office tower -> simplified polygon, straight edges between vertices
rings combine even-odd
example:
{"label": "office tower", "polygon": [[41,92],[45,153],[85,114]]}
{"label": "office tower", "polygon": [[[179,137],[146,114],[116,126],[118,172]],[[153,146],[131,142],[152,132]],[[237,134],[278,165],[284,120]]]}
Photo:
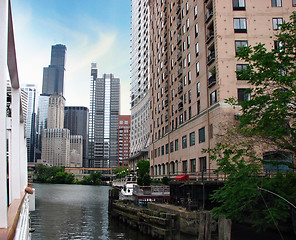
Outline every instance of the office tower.
{"label": "office tower", "polygon": [[83,148],[83,162],[82,166],[87,167],[89,166],[88,159],[88,150],[87,152],[88,146],[88,121],[89,111],[87,107],[75,106],[66,106],[64,110],[64,128],[66,128],[70,130],[71,135],[78,135],[82,136]]}
{"label": "office tower", "polygon": [[83,159],[83,137],[80,135],[71,135],[70,138],[70,167],[82,167]]}
{"label": "office tower", "polygon": [[[120,79],[115,77],[111,74],[104,74],[102,78],[96,78],[92,74],[91,85],[91,91],[89,121],[89,161],[91,162],[91,166],[96,167],[116,167],[118,158],[118,135],[117,137],[118,129],[118,120],[120,101]],[[92,65],[92,70],[95,70],[95,65]],[[93,73],[98,71],[91,71]]]}
{"label": "office tower", "polygon": [[47,118],[47,128],[43,130],[42,137],[42,144],[41,159],[42,163],[52,166],[61,166],[70,167],[70,130],[64,128],[64,110],[65,100],[63,96],[59,95],[49,95]]}
{"label": "office tower", "polygon": [[149,99],[150,95],[149,90],[149,48],[150,50],[149,44],[150,40],[149,35],[149,11],[148,0],[140,1],[141,0],[132,1],[132,22],[131,45],[131,122],[130,155],[130,168],[135,171],[134,167],[139,159],[148,159],[149,147]]}
{"label": "office tower", "polygon": [[35,157],[36,161],[39,159],[41,159],[42,143],[42,136],[44,129],[48,128],[47,127],[48,119],[48,115],[49,95],[41,94],[38,99],[38,107],[36,123],[36,148]]}
{"label": "office tower", "polygon": [[66,50],[67,50],[65,45],[57,44],[58,45],[53,45],[51,51],[51,62],[49,66],[44,68],[43,75],[43,79],[42,94],[55,94],[62,95],[63,97],[64,80],[65,64]]}
{"label": "office tower", "polygon": [[253,45],[263,42],[268,50],[274,49],[274,39],[270,38],[283,20],[288,20],[293,10],[291,1],[284,1],[262,0],[258,1],[246,0],[235,0],[217,1],[213,0],[197,1],[190,0],[182,1],[150,1],[150,55],[151,59],[150,66],[151,83],[150,88],[150,121],[151,127],[150,140],[151,174],[155,178],[160,178],[164,176],[173,176],[184,173],[204,172],[216,168],[216,162],[209,160],[209,155],[202,150],[213,147],[217,142],[217,134],[223,133],[223,128],[235,121],[235,114],[238,110],[225,103],[225,98],[236,97],[240,100],[248,99],[249,95],[244,94],[245,89],[251,87],[246,80],[237,78],[235,71],[247,67],[246,63],[236,58],[236,54],[240,46]]}
{"label": "office tower", "polygon": [[28,96],[27,112],[26,123],[26,130],[27,150],[28,162],[35,162],[35,150],[36,130],[36,120],[37,100],[37,93],[36,86],[33,84],[27,84],[22,87],[22,90],[26,92]]}
{"label": "office tower", "polygon": [[62,166],[69,167],[70,165],[70,131],[67,129],[58,129],[54,128],[56,129],[45,129],[42,135],[42,146],[41,163],[50,166]]}
{"label": "office tower", "polygon": [[118,120],[118,166],[127,166],[129,165],[128,160],[129,156],[130,140],[130,132],[131,116],[129,115],[119,115]]}
{"label": "office tower", "polygon": [[48,108],[48,120],[47,127],[48,129],[52,129],[55,128],[60,129],[64,128],[64,111],[65,101],[64,97],[63,97],[59,95],[51,95],[49,99]]}

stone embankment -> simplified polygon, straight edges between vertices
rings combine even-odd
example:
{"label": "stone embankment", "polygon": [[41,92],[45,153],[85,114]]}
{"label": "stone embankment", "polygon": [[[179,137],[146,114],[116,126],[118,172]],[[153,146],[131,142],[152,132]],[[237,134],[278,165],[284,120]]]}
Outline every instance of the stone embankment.
{"label": "stone embankment", "polygon": [[132,202],[115,200],[117,197],[116,191],[111,190],[109,194],[109,214],[135,229],[136,229],[144,234],[150,235],[154,239],[163,239],[174,240],[180,239],[180,233],[190,234],[198,237],[199,240],[213,240],[217,239],[222,240],[230,240],[231,226],[231,221],[222,216],[220,218],[218,222],[214,220],[208,211],[187,211],[185,208],[169,204],[165,204],[150,202],[147,204],[147,208],[142,208],[131,203]]}

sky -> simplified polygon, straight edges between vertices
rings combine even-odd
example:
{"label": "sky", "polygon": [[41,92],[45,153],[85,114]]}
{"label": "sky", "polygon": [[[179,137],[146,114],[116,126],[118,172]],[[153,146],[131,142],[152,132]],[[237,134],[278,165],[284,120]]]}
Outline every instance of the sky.
{"label": "sky", "polygon": [[121,114],[130,114],[130,63],[131,5],[131,0],[51,0],[47,1],[41,0],[11,0],[18,69],[19,77],[21,84],[36,84],[40,94],[42,89],[43,69],[50,64],[51,46],[57,44],[63,44],[67,46],[66,69],[64,83],[64,94],[67,106],[84,106],[89,107],[90,77],[91,62],[96,62],[100,77],[105,73],[113,73],[115,78],[120,78],[121,86]]}

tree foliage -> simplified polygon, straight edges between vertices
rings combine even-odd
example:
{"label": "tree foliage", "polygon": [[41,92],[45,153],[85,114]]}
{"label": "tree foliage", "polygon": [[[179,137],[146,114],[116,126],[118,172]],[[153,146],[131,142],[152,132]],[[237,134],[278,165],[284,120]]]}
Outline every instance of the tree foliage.
{"label": "tree foliage", "polygon": [[269,51],[261,43],[253,47],[249,46],[240,49],[238,56],[240,60],[244,60],[248,64],[248,68],[237,72],[239,79],[248,79],[252,87],[245,92],[250,94],[250,100],[240,102],[235,97],[225,100],[234,107],[239,106],[240,112],[238,125],[228,130],[214,149],[208,149],[212,161],[217,161],[218,170],[225,173],[227,177],[224,186],[215,192],[211,199],[219,204],[212,211],[217,218],[221,213],[232,219],[241,222],[250,222],[259,229],[263,229],[273,224],[285,223],[289,222],[291,211],[290,205],[282,199],[267,192],[262,192],[259,188],[265,189],[277,194],[295,204],[296,200],[295,182],[296,177],[294,172],[278,173],[272,177],[262,176],[262,170],[263,156],[256,152],[257,148],[268,146],[276,150],[284,150],[296,154],[296,86],[295,82],[296,44],[296,29],[295,24],[296,16],[294,12],[290,22],[284,22],[274,37],[277,48]]}
{"label": "tree foliage", "polygon": [[150,164],[149,160],[142,160],[137,163],[137,169],[138,175],[137,184],[143,186],[141,185],[148,186],[151,184],[151,178],[149,174]]}
{"label": "tree foliage", "polygon": [[239,128],[244,134],[251,135],[258,135],[268,141],[275,144],[281,149],[289,150],[296,153],[296,81],[295,83],[296,75],[295,67],[296,59],[296,35],[295,24],[296,16],[294,11],[290,22],[285,22],[280,26],[280,30],[275,36],[275,42],[276,48],[269,51],[266,49],[264,44],[260,43],[256,46],[252,47],[250,46],[242,48],[238,53],[238,58],[248,63],[247,69],[236,72],[241,79],[249,79],[249,82],[253,87],[246,92],[250,94],[250,100],[238,103],[237,99],[233,98],[228,99],[227,102],[233,105],[241,105],[241,114],[238,118],[240,124]]}
{"label": "tree foliage", "polygon": [[59,167],[57,166],[49,167],[42,165],[38,165],[40,166],[37,166],[35,171],[37,175],[36,181],[38,182],[45,183],[54,183],[69,184],[74,182],[75,178],[73,174],[65,172],[65,167]]}
{"label": "tree foliage", "polygon": [[82,181],[80,181],[81,184],[88,185],[99,185],[101,183],[102,173],[100,172],[91,172],[89,176],[85,176]]}

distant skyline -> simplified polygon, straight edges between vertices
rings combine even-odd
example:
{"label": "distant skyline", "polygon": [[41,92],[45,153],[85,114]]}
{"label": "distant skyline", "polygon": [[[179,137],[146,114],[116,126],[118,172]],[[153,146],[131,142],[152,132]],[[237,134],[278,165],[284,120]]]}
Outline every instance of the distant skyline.
{"label": "distant skyline", "polygon": [[90,77],[91,67],[91,62],[96,62],[99,72],[98,77],[100,77],[105,73],[112,73],[116,78],[120,78],[121,88],[121,114],[130,114],[130,54],[131,0],[111,0],[107,1],[85,0],[75,0],[67,1],[53,0],[49,1],[31,0],[12,0],[12,11],[14,23],[14,28],[19,75],[21,84],[36,84],[40,94],[42,88],[43,68],[50,64],[51,46],[57,44],[64,44],[67,48],[64,94],[67,106],[84,106],[89,107]]}

